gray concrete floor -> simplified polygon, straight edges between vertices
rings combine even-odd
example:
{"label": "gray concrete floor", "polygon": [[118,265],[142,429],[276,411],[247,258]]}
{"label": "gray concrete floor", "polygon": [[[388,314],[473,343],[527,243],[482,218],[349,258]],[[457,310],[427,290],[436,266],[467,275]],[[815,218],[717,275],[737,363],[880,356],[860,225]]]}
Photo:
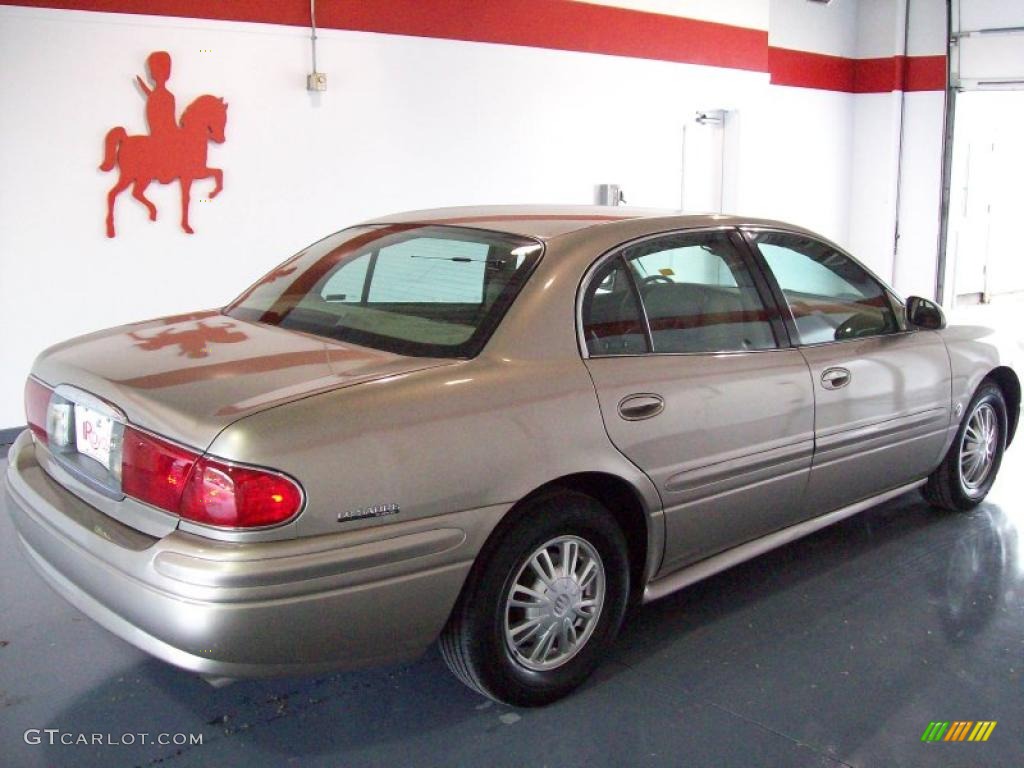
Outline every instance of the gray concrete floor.
{"label": "gray concrete floor", "polygon": [[[1024,556],[1019,532],[1024,523],[1024,443],[1011,448],[989,501],[969,515],[932,511],[915,493],[907,495],[637,611],[625,628],[612,658],[576,696],[542,710],[514,710],[490,703],[455,682],[434,650],[415,664],[308,679],[239,683],[220,690],[143,654],[96,626],[47,589],[17,550],[10,520],[0,515],[0,764],[14,766],[75,765],[284,765],[777,766],[1024,766],[1024,689]],[[26,729],[57,729],[66,734],[107,734],[123,742],[127,734],[202,734],[201,746],[134,744],[82,746],[25,743]],[[921,743],[921,734],[932,720],[994,720],[999,722],[987,743]]]}

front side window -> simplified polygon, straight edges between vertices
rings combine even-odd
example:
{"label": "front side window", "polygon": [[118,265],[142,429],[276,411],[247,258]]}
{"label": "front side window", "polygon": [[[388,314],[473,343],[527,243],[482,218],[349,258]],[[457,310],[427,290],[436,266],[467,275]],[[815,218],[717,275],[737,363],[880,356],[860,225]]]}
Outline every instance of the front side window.
{"label": "front side window", "polygon": [[686,353],[760,350],[774,348],[776,344],[768,313],[746,265],[725,232],[675,234],[646,241],[627,248],[623,253],[638,287],[649,323],[654,353]]}
{"label": "front side window", "polygon": [[403,224],[345,230],[314,245],[260,281],[226,310],[232,316],[408,355],[447,357],[471,357],[481,349],[531,272],[543,249],[537,241],[517,236],[458,227]]}
{"label": "front side window", "polygon": [[901,329],[886,289],[855,261],[830,246],[808,237],[793,234],[768,232],[755,234],[754,239],[788,303],[802,343],[811,344],[894,333]]}

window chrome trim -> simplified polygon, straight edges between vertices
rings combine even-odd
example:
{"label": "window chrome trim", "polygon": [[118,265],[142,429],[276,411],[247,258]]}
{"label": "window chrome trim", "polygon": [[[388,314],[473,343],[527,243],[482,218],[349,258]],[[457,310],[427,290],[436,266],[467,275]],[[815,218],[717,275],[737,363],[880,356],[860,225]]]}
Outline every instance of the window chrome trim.
{"label": "window chrome trim", "polygon": [[[681,352],[654,352],[653,337],[644,302],[640,299],[641,318],[645,325],[645,333],[650,349],[642,353],[591,354],[587,346],[582,314],[584,297],[595,276],[609,261],[621,256],[625,250],[645,242],[674,235],[694,235],[738,232],[742,234],[741,225],[729,224],[688,228],[675,228],[641,236],[618,244],[598,256],[585,271],[577,290],[575,312],[577,344],[582,359],[628,358],[673,356],[677,357],[733,355],[777,352],[794,348],[784,344],[776,337],[776,347],[766,349]],[[745,267],[749,268],[745,254],[733,244]],[[764,298],[755,282],[755,290],[763,304]],[[638,291],[635,280],[631,275],[631,284]],[[765,305],[764,310],[769,311],[770,307]]]}

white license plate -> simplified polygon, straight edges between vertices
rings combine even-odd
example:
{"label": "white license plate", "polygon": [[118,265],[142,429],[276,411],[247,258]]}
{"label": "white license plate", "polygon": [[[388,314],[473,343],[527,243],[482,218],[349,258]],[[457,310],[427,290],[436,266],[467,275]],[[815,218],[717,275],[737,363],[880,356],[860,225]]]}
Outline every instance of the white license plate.
{"label": "white license plate", "polygon": [[76,447],[78,452],[97,461],[106,468],[110,469],[111,440],[113,431],[113,420],[107,416],[86,407],[76,404],[74,408],[76,436]]}

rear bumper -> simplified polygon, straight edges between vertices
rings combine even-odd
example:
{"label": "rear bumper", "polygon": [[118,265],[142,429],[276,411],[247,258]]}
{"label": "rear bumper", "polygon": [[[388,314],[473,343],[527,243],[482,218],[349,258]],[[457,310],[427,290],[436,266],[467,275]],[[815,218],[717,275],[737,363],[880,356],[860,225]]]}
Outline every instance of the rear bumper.
{"label": "rear bumper", "polygon": [[176,666],[210,676],[234,678],[292,675],[392,662],[417,656],[436,638],[445,623],[482,541],[506,509],[493,507],[350,532],[287,541],[246,544],[214,541],[176,530],[163,538],[149,537],[100,513],[50,478],[36,462],[33,438],[25,431],[11,449],[3,496],[28,558],[52,588],[96,622],[141,649]]}

